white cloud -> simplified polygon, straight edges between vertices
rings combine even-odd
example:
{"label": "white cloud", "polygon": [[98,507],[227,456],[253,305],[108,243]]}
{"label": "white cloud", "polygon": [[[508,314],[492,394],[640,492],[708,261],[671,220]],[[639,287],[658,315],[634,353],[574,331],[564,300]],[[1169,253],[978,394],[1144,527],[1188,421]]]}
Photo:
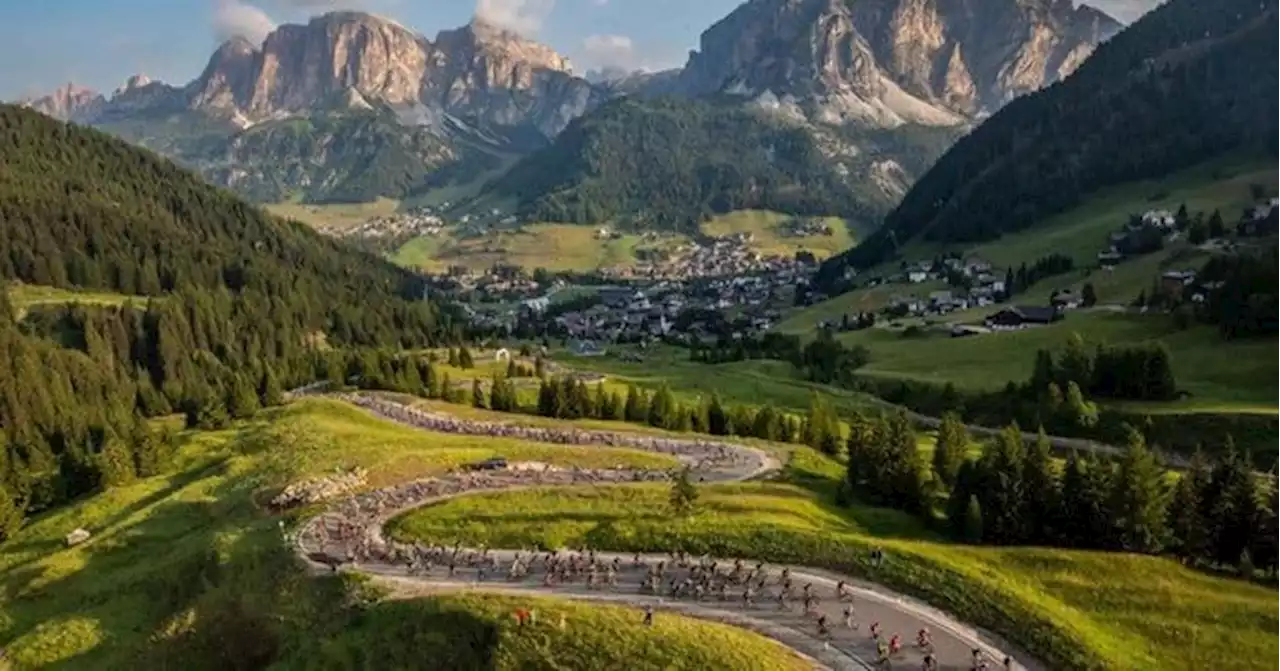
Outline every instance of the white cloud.
{"label": "white cloud", "polygon": [[477,0],[475,14],[477,18],[525,35],[536,34],[554,8],[555,0]]}
{"label": "white cloud", "polygon": [[219,40],[225,40],[240,36],[255,44],[261,44],[276,25],[273,19],[262,9],[236,0],[216,0],[213,15],[213,29]]}
{"label": "white cloud", "polygon": [[582,44],[584,65],[594,68],[603,68],[610,67],[630,70],[637,66],[637,59],[635,47],[631,38],[623,35],[607,34],[594,34],[584,39]]}

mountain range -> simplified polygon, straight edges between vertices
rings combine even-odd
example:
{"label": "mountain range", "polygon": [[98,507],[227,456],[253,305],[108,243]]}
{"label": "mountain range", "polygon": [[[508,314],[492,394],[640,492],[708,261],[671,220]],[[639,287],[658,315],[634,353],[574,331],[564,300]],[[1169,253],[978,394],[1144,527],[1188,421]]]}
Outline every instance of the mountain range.
{"label": "mountain range", "polygon": [[[730,107],[809,134],[826,160],[821,175],[793,175],[799,183],[836,176],[851,185],[873,182],[872,210],[897,200],[949,142],[1012,99],[1063,78],[1121,26],[1102,12],[1065,0],[749,0],[706,31],[683,69],[659,73],[597,73],[583,78],[553,49],[479,20],[429,39],[391,20],[359,12],[333,12],[301,25],[281,25],[258,46],[238,37],[221,45],[198,77],[181,87],[136,76],[109,96],[70,85],[25,104],[48,115],[100,128],[165,155],[256,200],[358,201],[415,195],[458,175],[489,178],[522,157],[546,166],[544,151],[563,157],[575,148],[551,146],[571,123],[621,95]],[[897,129],[912,137],[931,128],[948,129],[943,142],[867,141],[868,135]],[[762,156],[769,151],[749,136],[734,139]],[[495,182],[490,191],[515,191]],[[643,145],[618,149],[644,153]],[[549,194],[523,194],[536,200]]]}

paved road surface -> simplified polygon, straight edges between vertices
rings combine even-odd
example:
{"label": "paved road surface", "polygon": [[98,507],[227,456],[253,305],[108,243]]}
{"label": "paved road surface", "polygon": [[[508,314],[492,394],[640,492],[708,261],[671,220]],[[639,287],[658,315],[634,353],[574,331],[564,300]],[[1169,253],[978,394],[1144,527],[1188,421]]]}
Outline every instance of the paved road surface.
{"label": "paved road surface", "polygon": [[[814,660],[819,669],[877,669],[877,643],[871,636],[872,623],[877,623],[884,641],[898,633],[903,648],[883,668],[920,670],[926,652],[916,647],[916,632],[927,627],[940,670],[972,669],[972,650],[978,649],[992,671],[1002,669],[1007,648],[990,636],[916,600],[893,593],[877,585],[807,567],[766,566],[758,570],[754,560],[735,558],[692,558],[682,566],[669,555],[559,552],[552,564],[558,577],[548,580],[547,554],[527,551],[416,547],[388,542],[381,533],[384,522],[406,511],[458,496],[539,486],[582,486],[665,479],[667,473],[621,469],[567,469],[517,468],[483,473],[460,472],[363,493],[330,506],[328,511],[305,522],[296,534],[298,553],[316,570],[356,570],[375,577],[400,597],[465,589],[619,602],[724,622],[759,632]],[[591,431],[555,441],[581,444],[589,438],[598,443],[674,454],[707,480],[744,480],[778,469],[778,462],[762,450],[732,444]],[[415,426],[458,433],[511,435],[510,427],[496,430],[497,423],[475,422],[413,410],[382,398],[344,397],[377,414]],[[694,566],[701,566],[703,593],[673,597],[669,586],[691,577]],[[662,564],[660,593],[641,585]],[[1040,670],[1040,665],[1020,655],[1010,668]],[[791,596],[780,603],[784,569],[790,574]],[[807,584],[815,600],[809,613],[804,612],[803,594]],[[744,579],[751,572],[752,603],[744,602]],[[837,583],[845,582],[844,598],[838,598]],[[819,632],[818,617],[826,616],[825,632]],[[852,607],[852,617],[846,620],[845,609]]]}

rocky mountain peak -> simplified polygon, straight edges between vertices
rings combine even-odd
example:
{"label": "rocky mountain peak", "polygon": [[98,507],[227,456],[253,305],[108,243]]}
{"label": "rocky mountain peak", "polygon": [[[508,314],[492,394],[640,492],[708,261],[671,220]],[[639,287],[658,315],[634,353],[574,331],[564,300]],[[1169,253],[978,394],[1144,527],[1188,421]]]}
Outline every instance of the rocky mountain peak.
{"label": "rocky mountain peak", "polygon": [[521,65],[530,70],[543,70],[567,73],[573,72],[570,61],[547,45],[524,38],[519,34],[477,17],[466,25],[454,30],[440,31],[435,41],[435,49],[460,56],[469,54],[472,59],[484,59]]}
{"label": "rocky mountain peak", "polygon": [[113,93],[113,98],[147,87],[156,82],[144,73],[138,73],[131,76],[119,87]]}
{"label": "rocky mountain peak", "polygon": [[92,114],[106,103],[104,96],[91,89],[69,82],[47,95],[19,100],[22,105],[54,118],[62,120],[75,120]]}
{"label": "rocky mountain peak", "polygon": [[681,79],[682,89],[695,95],[722,92],[806,101],[818,116],[834,120],[854,120],[890,126],[906,122],[950,124],[999,107],[1015,96],[1037,89],[1070,73],[1099,43],[1119,30],[1121,25],[1092,7],[1076,8],[1070,0],[750,0],[702,34],[699,50],[692,53]]}

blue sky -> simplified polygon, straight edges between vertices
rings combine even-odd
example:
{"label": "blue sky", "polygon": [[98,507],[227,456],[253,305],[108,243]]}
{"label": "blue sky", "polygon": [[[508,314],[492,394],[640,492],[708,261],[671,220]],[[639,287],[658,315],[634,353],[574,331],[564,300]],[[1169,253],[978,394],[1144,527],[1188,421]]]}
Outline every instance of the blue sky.
{"label": "blue sky", "polygon": [[[45,92],[69,80],[108,93],[132,74],[141,73],[172,83],[182,84],[196,77],[219,42],[237,32],[256,38],[275,24],[304,21],[311,15],[334,9],[358,9],[385,15],[431,37],[440,30],[460,26],[478,12],[550,45],[571,58],[579,72],[607,65],[654,69],[681,65],[704,29],[732,10],[742,0],[0,0],[0,101]],[[1128,21],[1158,0],[1096,0],[1095,4]]]}

